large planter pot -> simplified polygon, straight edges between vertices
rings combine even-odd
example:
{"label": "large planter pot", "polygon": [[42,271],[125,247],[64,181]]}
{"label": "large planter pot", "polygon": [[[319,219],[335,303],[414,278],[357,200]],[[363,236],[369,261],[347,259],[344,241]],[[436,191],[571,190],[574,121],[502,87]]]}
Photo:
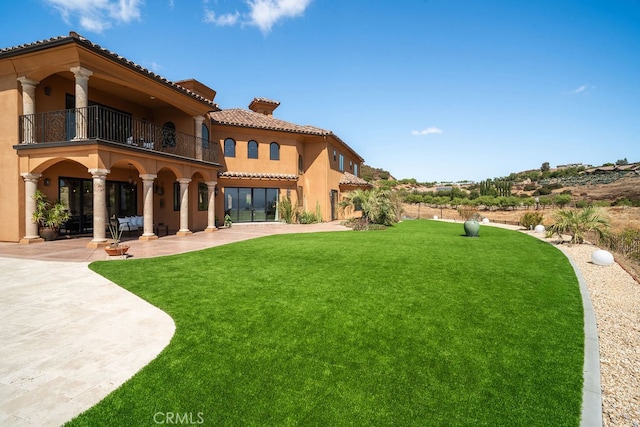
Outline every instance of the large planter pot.
{"label": "large planter pot", "polygon": [[118,246],[108,246],[104,247],[105,252],[110,256],[119,256],[124,255],[128,251],[129,247],[128,245],[122,245],[122,244]]}
{"label": "large planter pot", "polygon": [[467,237],[477,237],[479,236],[480,226],[479,222],[475,220],[468,220],[464,222],[464,227],[465,233]]}
{"label": "large planter pot", "polygon": [[55,240],[58,236],[58,230],[54,228],[46,227],[41,227],[39,231],[40,236],[46,241],[51,241]]}

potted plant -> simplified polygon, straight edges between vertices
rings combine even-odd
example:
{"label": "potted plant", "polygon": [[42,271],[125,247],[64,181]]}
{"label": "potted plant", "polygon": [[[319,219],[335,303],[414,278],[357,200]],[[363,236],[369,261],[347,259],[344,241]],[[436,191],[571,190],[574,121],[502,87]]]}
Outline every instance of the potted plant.
{"label": "potted plant", "polygon": [[107,255],[112,256],[120,256],[125,255],[129,248],[129,245],[124,244],[121,242],[121,238],[123,230],[119,225],[118,219],[114,215],[109,222],[109,230],[112,238],[112,242],[104,248]]}
{"label": "potted plant", "polygon": [[480,216],[474,208],[466,206],[457,208],[459,213],[465,221],[464,224],[465,235],[468,237],[479,237],[480,225],[479,220]]}
{"label": "potted plant", "polygon": [[51,203],[43,192],[37,190],[33,197],[36,203],[35,209],[32,216],[33,222],[39,224],[39,233],[41,237],[47,241],[55,240],[57,238],[59,229],[63,224],[69,220],[70,215],[66,206],[62,202]]}

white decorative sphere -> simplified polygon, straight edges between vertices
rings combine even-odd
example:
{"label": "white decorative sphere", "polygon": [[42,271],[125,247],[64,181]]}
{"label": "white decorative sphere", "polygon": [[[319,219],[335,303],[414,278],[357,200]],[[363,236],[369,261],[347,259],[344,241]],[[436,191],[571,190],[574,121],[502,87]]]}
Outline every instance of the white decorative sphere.
{"label": "white decorative sphere", "polygon": [[485,217],[485,219],[484,217],[482,221],[484,224],[488,224],[490,221],[489,219]]}
{"label": "white decorative sphere", "polygon": [[437,214],[436,216],[435,214],[433,217],[434,220],[437,220],[438,218]]}
{"label": "white decorative sphere", "polygon": [[545,231],[545,227],[542,225],[540,224],[535,226],[534,231],[537,233],[544,233]]}
{"label": "white decorative sphere", "polygon": [[591,260],[594,264],[604,266],[611,266],[614,262],[614,258],[612,254],[608,251],[599,249],[595,251],[591,254]]}

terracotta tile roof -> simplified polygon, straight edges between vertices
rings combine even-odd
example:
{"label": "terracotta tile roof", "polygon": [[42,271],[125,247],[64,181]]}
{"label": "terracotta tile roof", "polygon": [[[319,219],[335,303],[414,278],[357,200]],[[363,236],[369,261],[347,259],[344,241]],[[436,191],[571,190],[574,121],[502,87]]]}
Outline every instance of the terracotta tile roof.
{"label": "terracotta tile roof", "polygon": [[369,182],[352,174],[348,172],[345,172],[340,180],[339,185],[348,186],[369,186],[367,187],[373,186]]}
{"label": "terracotta tile roof", "polygon": [[257,102],[259,102],[276,105],[280,105],[280,102],[278,101],[272,100],[265,98],[261,97],[257,97],[252,101]]}
{"label": "terracotta tile roof", "polygon": [[68,36],[60,36],[7,48],[0,49],[0,58],[13,56],[21,54],[75,42],[84,45],[102,56],[121,63],[131,69],[140,73],[145,74],[157,81],[213,107],[218,110],[220,108],[215,102],[195,93],[190,90],[175,83],[115,53],[94,43],[75,32],[71,31]]}
{"label": "terracotta tile roof", "polygon": [[220,124],[262,129],[283,131],[297,133],[317,135],[323,136],[326,135],[332,135],[332,132],[312,126],[304,125],[299,125],[278,119],[268,115],[262,114],[247,110],[236,108],[234,109],[226,109],[219,111],[210,113],[213,122]]}
{"label": "terracotta tile roof", "polygon": [[232,109],[224,109],[219,111],[211,112],[210,115],[211,119],[214,124],[235,126],[259,129],[271,130],[289,132],[301,134],[323,136],[329,136],[335,139],[360,159],[363,160],[360,155],[341,139],[331,131],[308,125],[299,125],[275,118],[271,115],[260,114],[252,111],[238,108]]}
{"label": "terracotta tile roof", "polygon": [[219,177],[228,178],[237,178],[260,179],[269,179],[278,180],[297,181],[299,176],[292,174],[261,173],[245,172],[224,171],[226,172],[219,172],[218,175]]}

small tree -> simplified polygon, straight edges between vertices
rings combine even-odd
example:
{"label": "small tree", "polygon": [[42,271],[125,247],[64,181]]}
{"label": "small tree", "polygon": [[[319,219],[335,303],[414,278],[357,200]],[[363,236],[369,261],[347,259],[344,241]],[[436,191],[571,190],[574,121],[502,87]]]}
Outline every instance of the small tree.
{"label": "small tree", "polygon": [[547,227],[547,237],[551,237],[556,233],[562,240],[564,233],[571,236],[570,244],[579,244],[583,243],[586,233],[593,232],[597,234],[600,239],[606,237],[609,224],[607,220],[599,215],[593,207],[587,207],[580,210],[570,209],[572,210],[561,210],[556,213],[554,217],[554,223]]}

